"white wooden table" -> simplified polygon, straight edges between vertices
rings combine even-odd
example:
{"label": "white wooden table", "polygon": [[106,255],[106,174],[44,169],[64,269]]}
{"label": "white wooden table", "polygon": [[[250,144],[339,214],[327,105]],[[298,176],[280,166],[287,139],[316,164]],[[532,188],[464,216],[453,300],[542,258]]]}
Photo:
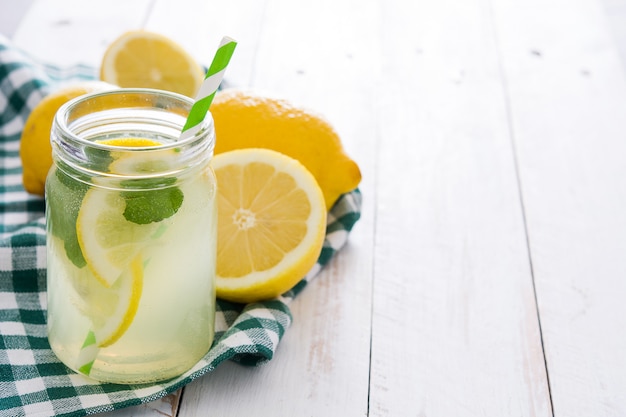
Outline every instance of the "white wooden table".
{"label": "white wooden table", "polygon": [[126,29],[142,27],[169,35],[208,65],[221,36],[230,35],[240,42],[227,73],[228,84],[272,91],[325,114],[341,134],[346,148],[362,169],[363,214],[346,247],[292,305],[294,321],[269,365],[248,369],[229,362],[161,401],[112,413],[107,416],[417,416],[422,417],[529,416],[626,416],[626,75],[626,0],[320,0],[309,2],[286,0],[176,1],[154,0],[109,0],[97,3],[77,0],[0,0],[0,31],[42,61],[68,65],[81,62],[97,66],[107,44]]}

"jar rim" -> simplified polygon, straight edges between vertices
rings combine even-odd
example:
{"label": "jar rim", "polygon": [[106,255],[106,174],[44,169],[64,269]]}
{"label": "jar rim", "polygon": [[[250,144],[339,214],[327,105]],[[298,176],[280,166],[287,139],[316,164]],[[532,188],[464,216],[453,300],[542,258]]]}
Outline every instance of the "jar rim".
{"label": "jar rim", "polygon": [[184,95],[170,91],[148,88],[127,88],[117,87],[113,89],[87,93],[72,99],[62,105],[55,114],[55,124],[63,131],[71,136],[73,141],[86,145],[104,150],[116,150],[121,151],[128,150],[137,151],[158,149],[165,150],[176,148],[192,143],[205,134],[206,130],[211,128],[214,122],[210,109],[206,115],[202,122],[202,127],[192,135],[180,140],[153,146],[121,146],[113,145],[91,141],[76,134],[72,131],[69,125],[67,116],[77,107],[86,102],[103,96],[126,95],[158,95],[163,96],[168,99],[173,99],[190,108],[194,105],[194,100]]}
{"label": "jar rim", "polygon": [[[209,111],[198,129],[194,129],[193,134],[182,135],[182,130],[193,104],[192,98],[168,91],[143,88],[121,88],[85,94],[69,101],[59,108],[55,117],[51,132],[52,157],[57,165],[62,164],[65,170],[92,182],[97,179],[113,183],[120,180],[149,178],[183,174],[201,166],[212,157],[215,144],[215,133],[212,115]],[[107,139],[142,138],[157,140],[158,145],[138,146],[131,141],[125,146],[118,146],[125,142],[107,142]],[[112,163],[124,159],[124,163]],[[168,163],[157,163],[162,160]]]}

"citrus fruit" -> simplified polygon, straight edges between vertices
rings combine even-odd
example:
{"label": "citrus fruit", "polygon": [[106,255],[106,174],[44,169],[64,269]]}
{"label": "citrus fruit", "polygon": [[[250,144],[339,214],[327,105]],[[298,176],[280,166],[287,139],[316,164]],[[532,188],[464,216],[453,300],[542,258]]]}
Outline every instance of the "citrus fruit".
{"label": "citrus fruit", "polygon": [[95,319],[94,322],[95,326],[94,331],[99,347],[106,347],[116,342],[126,331],[132,322],[137,311],[141,297],[143,284],[143,262],[141,254],[137,254],[132,260],[129,268],[115,283],[110,289],[101,291],[97,296],[97,300],[92,304],[92,308],[96,305],[101,307],[101,317],[105,318],[103,323],[99,325]]}
{"label": "citrus fruit", "polygon": [[[108,167],[108,171],[113,174],[128,174],[145,173],[162,172],[172,166],[172,158],[177,158],[178,155],[175,149],[170,148],[161,150],[157,149],[141,154],[125,154],[112,151],[111,155],[113,159]],[[146,148],[153,148],[161,146],[163,144],[153,139],[130,137],[116,138],[95,141],[99,143],[117,147],[135,148],[139,147]]]}
{"label": "citrus fruit", "polygon": [[85,194],[77,216],[76,229],[78,243],[89,269],[102,285],[109,288],[116,282],[129,267],[132,261],[160,227],[157,223],[139,224],[127,220],[124,216],[126,201],[120,192],[103,189],[91,188]]}
{"label": "citrus fruit", "polygon": [[81,310],[89,317],[92,322],[97,344],[100,347],[106,347],[116,342],[126,331],[133,321],[139,305],[143,288],[143,261],[140,253],[131,260],[129,267],[111,287],[105,287],[99,281],[92,279],[84,279],[80,281],[79,285],[75,285],[81,297]]}
{"label": "citrus fruit", "polygon": [[44,195],[45,180],[52,163],[52,151],[50,141],[50,134],[54,117],[58,109],[69,100],[87,93],[109,90],[117,87],[100,81],[86,81],[65,86],[49,94],[33,108],[26,121],[20,140],[20,156],[22,163],[23,173],[22,178],[24,187],[29,193]]}
{"label": "citrus fruit", "polygon": [[314,176],[323,192],[327,211],[329,210],[341,194],[351,191],[357,187],[361,178],[359,167],[345,152],[339,136],[330,124],[321,116],[307,109],[293,105],[287,101],[237,89],[228,89],[218,93],[211,106],[211,111],[214,121],[217,140],[215,150],[216,154],[242,148],[266,148],[274,150],[299,160]]}
{"label": "citrus fruit", "polygon": [[[131,262],[129,267],[111,287],[106,287],[82,268],[77,268],[68,265],[64,271],[78,297],[72,297],[71,294],[66,294],[67,302],[76,305],[79,311],[91,321],[91,329],[94,333],[98,347],[106,347],[116,342],[126,331],[132,322],[138,309],[143,289],[143,269],[142,254],[138,254]],[[52,235],[51,240],[54,246],[63,245],[63,241]]]}
{"label": "citrus fruit", "polygon": [[106,144],[107,145],[119,147],[148,147],[161,146],[162,144],[155,140],[147,138],[129,137],[123,137],[119,138],[113,138],[109,139],[97,140],[96,143]]}
{"label": "citrus fruit", "polygon": [[217,296],[230,301],[247,303],[278,296],[293,287],[313,266],[319,256],[324,241],[326,221],[326,209],[322,192],[312,174],[297,160],[272,150],[252,148],[232,151],[217,155],[213,161],[218,187],[218,242],[216,275]]}
{"label": "citrus fruit", "polygon": [[203,81],[204,75],[203,69],[183,47],[165,36],[157,33],[141,30],[135,30],[124,33],[112,42],[105,51],[101,62],[100,75],[101,80],[127,88],[152,88],[176,92],[190,97],[194,97]]}

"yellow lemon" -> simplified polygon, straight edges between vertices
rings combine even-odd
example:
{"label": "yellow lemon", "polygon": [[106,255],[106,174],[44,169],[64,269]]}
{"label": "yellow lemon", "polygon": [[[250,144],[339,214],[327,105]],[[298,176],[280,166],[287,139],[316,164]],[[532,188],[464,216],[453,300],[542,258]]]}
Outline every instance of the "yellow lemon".
{"label": "yellow lemon", "polygon": [[[102,323],[95,326],[94,331],[96,338],[99,347],[106,347],[116,342],[126,331],[132,323],[138,308],[141,297],[143,286],[143,260],[139,253],[131,262],[130,267],[111,288],[102,290],[92,307],[98,305],[102,314]],[[99,322],[92,317],[95,324]]]}
{"label": "yellow lemon", "polygon": [[103,55],[100,71],[100,78],[104,81],[126,88],[152,88],[176,92],[193,98],[198,91],[204,77],[203,69],[185,49],[174,41],[161,34],[143,30],[135,30],[124,33],[110,44]]}
{"label": "yellow lemon", "polygon": [[162,144],[155,140],[146,138],[130,137],[123,137],[121,138],[113,138],[109,139],[97,140],[96,142],[112,146],[121,147],[148,147],[161,146]]}
{"label": "yellow lemon", "polygon": [[[177,150],[171,149],[156,150],[148,154],[136,155],[121,155],[114,151],[110,154],[114,158],[108,168],[110,173],[115,174],[151,173],[157,171],[163,171],[173,165],[173,159],[177,158]],[[146,138],[126,137],[95,141],[110,146],[132,148],[140,147],[145,148],[150,148],[162,146],[163,144],[155,140]]]}
{"label": "yellow lemon", "polygon": [[143,261],[140,253],[132,259],[128,268],[111,287],[105,287],[99,281],[91,279],[83,280],[80,287],[84,313],[92,320],[94,333],[98,347],[107,347],[116,342],[126,331],[132,323],[137,312],[143,289]]}
{"label": "yellow lemon", "polygon": [[44,191],[46,176],[52,164],[52,152],[50,142],[50,135],[54,117],[58,109],[69,100],[87,93],[109,90],[117,87],[100,81],[87,81],[65,86],[49,94],[35,106],[26,121],[20,140],[20,157],[22,162],[24,187],[29,193],[43,195]]}
{"label": "yellow lemon", "polygon": [[314,176],[323,192],[327,210],[331,208],[341,194],[351,191],[357,187],[361,179],[361,175],[358,165],[345,152],[339,136],[333,128],[323,117],[306,109],[293,105],[287,101],[231,88],[217,94],[211,107],[211,112],[214,119],[216,135],[216,154],[236,149],[247,148],[266,148],[274,150],[299,160]]}
{"label": "yellow lemon", "polygon": [[127,220],[124,216],[126,202],[123,196],[117,191],[95,188],[91,188],[86,192],[81,205],[76,222],[77,240],[88,267],[101,284],[107,287],[112,287],[115,283],[129,267],[132,261],[143,248],[145,244],[157,231],[160,226],[155,223],[145,224],[137,224]]}
{"label": "yellow lemon", "polygon": [[272,150],[252,148],[232,151],[217,155],[213,161],[218,187],[217,296],[232,301],[246,303],[275,297],[290,289],[312,268],[320,254],[324,240],[327,213],[322,192],[312,174],[297,160]]}
{"label": "yellow lemon", "polygon": [[[137,312],[143,289],[144,266],[141,253],[131,260],[129,267],[111,287],[105,286],[82,268],[77,268],[73,265],[67,265],[66,275],[78,297],[67,294],[67,302],[75,304],[81,313],[85,315],[92,323],[91,329],[94,333],[97,345],[102,348],[113,344],[123,335],[130,326]],[[51,236],[54,246],[62,247],[64,242],[57,237]]]}

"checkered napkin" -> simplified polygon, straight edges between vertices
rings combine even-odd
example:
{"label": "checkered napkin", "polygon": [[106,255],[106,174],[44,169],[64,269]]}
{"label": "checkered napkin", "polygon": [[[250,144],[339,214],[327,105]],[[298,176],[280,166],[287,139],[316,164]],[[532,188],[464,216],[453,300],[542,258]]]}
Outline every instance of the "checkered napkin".
{"label": "checkered napkin", "polygon": [[215,344],[197,365],[180,377],[159,384],[125,385],[99,383],[72,372],[59,361],[49,347],[46,335],[46,266],[44,204],[41,198],[27,194],[22,187],[19,148],[20,134],[29,112],[58,82],[95,78],[94,69],[87,67],[74,67],[69,71],[39,65],[0,35],[0,416],[79,416],[113,410],[152,401],[171,393],[198,377],[212,370],[224,360],[232,360],[245,365],[257,365],[271,360],[282,336],[292,322],[288,305],[346,242],[350,231],[360,215],[361,196],[358,190],[343,195],[329,213],[326,240],[317,264],[293,289],[275,300],[247,305],[236,304],[218,300]]}

